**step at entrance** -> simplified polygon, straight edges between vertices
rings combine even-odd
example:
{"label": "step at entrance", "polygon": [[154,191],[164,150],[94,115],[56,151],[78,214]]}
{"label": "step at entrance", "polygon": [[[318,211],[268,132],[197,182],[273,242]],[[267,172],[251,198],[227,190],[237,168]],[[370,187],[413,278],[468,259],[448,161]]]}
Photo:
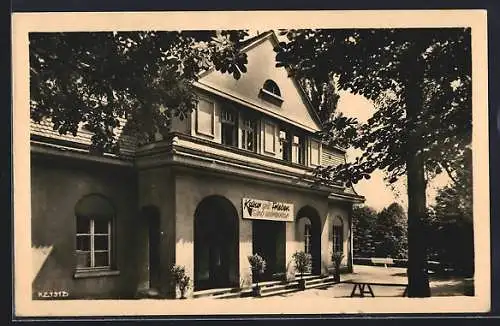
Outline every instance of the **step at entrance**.
{"label": "step at entrance", "polygon": [[[299,291],[298,283],[299,277],[292,281],[288,282],[278,281],[268,281],[259,283],[261,290],[261,297],[267,297],[281,295]],[[202,297],[211,297],[215,299],[224,299],[244,297],[252,297],[252,287],[246,287],[244,288],[236,288],[216,289],[194,292],[193,297],[197,298]],[[337,283],[331,276],[308,275],[303,277],[306,281],[306,290],[309,289],[327,287]]]}

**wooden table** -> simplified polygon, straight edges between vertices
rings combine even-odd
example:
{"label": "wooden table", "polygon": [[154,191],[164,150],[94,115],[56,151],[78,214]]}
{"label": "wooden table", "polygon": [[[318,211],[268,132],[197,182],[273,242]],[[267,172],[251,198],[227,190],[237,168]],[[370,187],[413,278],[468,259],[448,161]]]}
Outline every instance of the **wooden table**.
{"label": "wooden table", "polygon": [[360,282],[362,281],[357,282],[353,281],[346,281],[341,283],[353,284],[353,289],[352,289],[350,297],[354,297],[357,296],[361,297],[365,297],[366,294],[368,294],[372,297],[376,297],[373,291],[372,286],[393,286],[404,287],[404,291],[402,296],[404,297],[407,295],[407,291],[408,285],[406,284],[383,283],[365,282]]}

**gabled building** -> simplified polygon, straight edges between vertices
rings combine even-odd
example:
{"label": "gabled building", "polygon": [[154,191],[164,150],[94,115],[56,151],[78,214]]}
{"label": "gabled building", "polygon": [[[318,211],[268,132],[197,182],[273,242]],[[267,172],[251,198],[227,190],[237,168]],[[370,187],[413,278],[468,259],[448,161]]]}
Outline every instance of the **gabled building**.
{"label": "gabled building", "polygon": [[172,294],[170,270],[173,265],[183,265],[193,282],[194,291],[215,288],[251,286],[252,276],[247,256],[259,253],[267,261],[267,270],[260,280],[291,279],[295,277],[292,255],[297,251],[306,251],[312,255],[312,274],[328,274],[332,264],[331,256],[334,251],[344,252],[343,267],[352,271],[352,251],[351,212],[353,203],[361,202],[365,199],[349,187],[317,185],[311,173],[318,165],[333,165],[345,162],[345,150],[324,145],[314,134],[320,130],[320,123],[298,82],[289,76],[286,68],[275,68],[273,47],[278,43],[274,32],[267,32],[247,41],[242,50],[248,54],[248,71],[238,80],[215,71],[206,71],[196,84],[199,101],[197,108],[187,119],[175,120],[170,133],[149,144],[138,146],[132,137],[121,135],[121,155],[94,156],[87,153],[91,134],[82,130],[77,137],[61,136],[52,130],[50,123],[32,124],[31,143],[32,240],[34,252],[43,247],[52,248],[34,277],[33,293],[47,289],[65,289],[73,298],[132,297],[152,289],[164,294]]}

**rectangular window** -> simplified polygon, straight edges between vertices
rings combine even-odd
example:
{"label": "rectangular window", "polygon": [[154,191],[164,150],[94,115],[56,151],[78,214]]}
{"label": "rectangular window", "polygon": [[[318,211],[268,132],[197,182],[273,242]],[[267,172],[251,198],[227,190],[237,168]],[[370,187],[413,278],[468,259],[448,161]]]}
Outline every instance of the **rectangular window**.
{"label": "rectangular window", "polygon": [[197,110],[196,127],[197,133],[209,136],[214,136],[214,110],[215,106],[214,103],[203,99],[199,99]]}
{"label": "rectangular window", "polygon": [[342,226],[335,225],[333,228],[333,252],[338,252],[342,253],[343,251],[343,231]]}
{"label": "rectangular window", "polygon": [[111,266],[111,230],[112,226],[110,220],[95,219],[89,218],[77,217],[76,249],[77,269],[109,269]]}
{"label": "rectangular window", "polygon": [[222,110],[221,115],[221,140],[222,144],[230,146],[236,146],[236,120],[235,113],[230,110]]}
{"label": "rectangular window", "polygon": [[281,158],[286,161],[291,161],[291,144],[290,133],[286,130],[282,129],[281,131],[280,129],[280,148]]}
{"label": "rectangular window", "polygon": [[305,246],[304,250],[306,254],[307,253],[311,254],[311,225],[309,224],[305,224],[304,237]]}
{"label": "rectangular window", "polygon": [[241,131],[241,148],[251,151],[255,152],[256,150],[256,123],[254,120],[248,119],[244,119],[242,120]]}
{"label": "rectangular window", "polygon": [[310,165],[315,166],[321,165],[320,164],[320,144],[318,141],[312,140],[311,139],[310,146]]}
{"label": "rectangular window", "polygon": [[264,128],[264,151],[270,153],[275,153],[275,125],[270,123],[265,123]]}
{"label": "rectangular window", "polygon": [[305,150],[303,137],[297,136],[293,136],[292,149],[292,162],[294,163],[301,164],[305,164]]}

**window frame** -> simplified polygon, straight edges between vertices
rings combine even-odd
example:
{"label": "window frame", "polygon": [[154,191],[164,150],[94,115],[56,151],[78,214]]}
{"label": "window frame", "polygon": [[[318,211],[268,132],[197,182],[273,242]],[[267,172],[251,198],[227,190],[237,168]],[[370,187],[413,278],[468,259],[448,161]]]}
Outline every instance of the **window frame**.
{"label": "window frame", "polygon": [[[220,141],[222,145],[234,147],[238,147],[238,120],[237,111],[231,108],[222,108],[220,112],[221,112],[220,120],[221,124],[220,135]],[[232,140],[230,144],[225,143],[225,139],[224,126],[232,126]],[[234,121],[229,120],[224,117],[225,113],[227,113],[231,114],[234,120]]]}
{"label": "window frame", "polygon": [[[333,253],[339,252],[343,254],[344,252],[344,225],[343,221],[341,217],[337,216],[334,221],[332,229],[332,247]],[[336,219],[340,223],[338,224],[334,223]]]}
{"label": "window frame", "polygon": [[[276,155],[276,124],[273,123],[268,121],[264,121],[263,135],[264,133],[263,149],[264,153]],[[268,150],[266,144],[268,139],[266,129],[266,127],[270,127],[272,130],[272,150]]]}
{"label": "window frame", "polygon": [[[116,223],[116,209],[110,200],[106,197],[97,193],[92,193],[81,198],[75,206],[74,223],[74,245],[73,249],[74,259],[74,279],[81,278],[121,275],[118,269],[116,260],[117,256]],[[107,265],[95,266],[96,258],[96,253],[107,252]],[[106,249],[95,249],[96,237],[107,236],[107,244]],[[78,259],[78,255],[81,251],[88,255],[89,262],[89,266],[79,266]],[[78,249],[78,245],[79,237],[89,237],[84,241],[88,241],[88,249]],[[107,233],[95,231],[96,222],[101,222],[107,224]],[[79,227],[83,222],[86,227],[84,232],[80,232]],[[95,200],[101,201],[100,206],[96,206]],[[84,200],[91,200],[88,203]],[[91,203],[94,199],[94,204]]]}
{"label": "window frame", "polygon": [[[321,142],[317,140],[311,138],[309,144],[310,142],[309,159],[309,165],[313,167],[316,167],[321,165],[321,159],[322,153],[321,146]],[[317,163],[313,163],[313,144],[317,145],[317,155],[316,160],[317,158]]]}
{"label": "window frame", "polygon": [[[295,132],[292,136],[291,152],[292,150],[291,161],[292,163],[301,165],[305,166],[306,164],[306,159],[305,140],[305,136],[302,136],[296,133]],[[294,153],[295,155],[295,160],[294,157]],[[298,141],[295,140],[297,139]]]}
{"label": "window frame", "polygon": [[[241,137],[240,140],[241,141],[240,148],[249,151],[253,152],[257,152],[257,146],[258,148],[257,139],[257,135],[258,129],[257,131],[258,120],[249,116],[243,115],[240,120]],[[248,145],[248,133],[252,131],[252,138],[253,148],[249,149],[247,145]],[[245,124],[249,121],[249,125]]]}
{"label": "window frame", "polygon": [[[197,104],[196,111],[196,133],[199,135],[207,136],[211,138],[215,138],[215,106],[216,106],[215,102],[205,98],[200,98]],[[212,105],[212,112],[210,113],[211,117],[211,132],[206,132],[202,130],[200,130],[200,125],[199,121],[200,115],[199,116],[200,108],[200,102],[202,101],[206,102]]]}
{"label": "window frame", "polygon": [[276,82],[270,79],[267,79],[264,83],[261,90],[266,91],[266,92],[279,98],[281,98],[281,91],[279,87]]}
{"label": "window frame", "polygon": [[312,254],[312,245],[311,241],[312,237],[312,231],[311,224],[307,223],[305,223],[304,226],[304,250],[306,254]]}

